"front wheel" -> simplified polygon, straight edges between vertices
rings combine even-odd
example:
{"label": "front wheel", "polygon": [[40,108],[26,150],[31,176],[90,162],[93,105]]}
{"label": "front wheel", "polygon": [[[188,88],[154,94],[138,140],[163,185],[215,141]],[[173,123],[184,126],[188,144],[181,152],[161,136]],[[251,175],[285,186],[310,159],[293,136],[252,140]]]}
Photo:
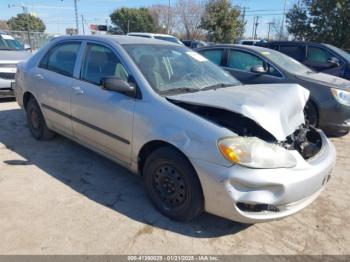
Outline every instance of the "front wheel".
{"label": "front wheel", "polygon": [[28,102],[26,109],[27,116],[27,120],[30,131],[34,138],[38,140],[47,140],[52,139],[55,135],[55,133],[48,128],[46,124],[46,122],[39,106],[36,100],[32,97],[31,97]]}
{"label": "front wheel", "polygon": [[184,221],[190,220],[199,215],[203,210],[204,201],[201,186],[197,174],[185,156],[176,150],[170,147],[163,147],[153,152],[146,160],[143,171],[143,177],[145,186],[148,194],[154,204],[161,213],[175,220]]}

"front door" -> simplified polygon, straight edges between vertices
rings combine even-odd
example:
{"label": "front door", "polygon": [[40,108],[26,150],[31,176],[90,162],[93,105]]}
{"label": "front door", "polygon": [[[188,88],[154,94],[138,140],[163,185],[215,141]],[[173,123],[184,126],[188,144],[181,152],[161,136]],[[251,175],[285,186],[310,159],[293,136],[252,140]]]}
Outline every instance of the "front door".
{"label": "front door", "polygon": [[[319,47],[310,45],[308,48],[306,60],[305,60],[304,64],[309,67],[315,70],[315,71],[329,74],[334,75],[339,77],[343,77],[343,73],[345,69],[344,67],[345,65],[343,61],[338,57],[337,57],[326,49]],[[329,60],[333,58],[337,58],[339,60],[340,64],[339,66],[329,63]]]}
{"label": "front door", "polygon": [[100,84],[101,78],[108,76],[116,76],[127,81],[129,76],[126,69],[112,49],[106,46],[96,43],[87,43],[85,48],[79,79],[76,79],[73,84],[73,92],[71,96],[71,109],[73,129],[76,138],[105,153],[125,163],[130,163],[131,159],[131,150],[133,117],[135,99],[119,93],[102,89]]}

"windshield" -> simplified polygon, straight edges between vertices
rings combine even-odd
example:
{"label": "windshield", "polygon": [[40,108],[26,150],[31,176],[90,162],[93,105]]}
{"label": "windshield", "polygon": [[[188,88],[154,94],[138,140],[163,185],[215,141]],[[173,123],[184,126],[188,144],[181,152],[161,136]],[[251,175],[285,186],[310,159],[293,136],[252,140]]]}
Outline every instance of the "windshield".
{"label": "windshield", "polygon": [[346,62],[350,62],[350,54],[347,52],[339,48],[332,45],[326,44],[326,46],[332,50],[340,55],[348,61]]}
{"label": "windshield", "polygon": [[4,34],[1,34],[0,37],[0,50],[22,50],[24,49],[21,43],[12,37],[12,36]]}
{"label": "windshield", "polygon": [[260,53],[264,56],[283,69],[291,73],[296,74],[313,73],[312,69],[309,68],[302,64],[296,60],[282,53],[272,50],[269,50],[265,51],[261,51]]}
{"label": "windshield", "polygon": [[237,85],[241,83],[229,74],[199,54],[185,47],[178,46],[158,45],[136,44],[128,44],[123,46],[139,68],[151,86],[159,93],[182,92],[193,92],[205,89],[216,88]]}

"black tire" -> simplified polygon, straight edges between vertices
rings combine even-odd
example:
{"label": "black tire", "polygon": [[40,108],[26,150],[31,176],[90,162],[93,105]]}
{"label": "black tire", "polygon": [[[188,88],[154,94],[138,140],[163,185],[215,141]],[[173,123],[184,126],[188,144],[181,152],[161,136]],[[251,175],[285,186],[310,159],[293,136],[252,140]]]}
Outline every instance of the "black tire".
{"label": "black tire", "polygon": [[48,140],[52,139],[55,135],[56,134],[47,127],[46,122],[39,106],[34,97],[31,97],[28,102],[27,107],[26,105],[27,120],[30,131],[34,138],[38,140]]}
{"label": "black tire", "polygon": [[187,221],[191,220],[200,214],[204,208],[204,199],[201,186],[197,174],[186,157],[176,150],[170,147],[163,147],[151,153],[146,160],[143,171],[143,178],[147,193],[158,210],[169,218],[180,221]]}
{"label": "black tire", "polygon": [[319,122],[318,113],[317,107],[315,105],[312,101],[308,101],[304,109],[305,121],[310,125],[316,127],[318,127]]}

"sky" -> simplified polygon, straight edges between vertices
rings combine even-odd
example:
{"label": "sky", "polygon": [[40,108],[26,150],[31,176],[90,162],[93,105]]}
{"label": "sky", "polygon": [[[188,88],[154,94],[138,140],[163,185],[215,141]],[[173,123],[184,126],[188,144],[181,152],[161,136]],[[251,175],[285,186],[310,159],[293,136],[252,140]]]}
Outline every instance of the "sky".
{"label": "sky", "polygon": [[[0,0],[0,19],[8,19],[18,13],[22,12],[22,4],[27,7],[29,12],[33,13],[42,19],[45,23],[47,28],[46,32],[53,34],[64,34],[67,27],[75,27],[74,0]],[[248,39],[252,37],[253,22],[255,16],[259,16],[259,25],[257,31],[258,38],[267,38],[268,27],[268,23],[274,20],[282,22],[283,12],[285,1],[288,10],[297,0],[230,0],[234,5],[238,5],[242,7],[246,7],[246,20],[247,22],[245,35]],[[82,34],[82,23],[81,14],[84,18],[84,29],[87,33],[89,24],[110,24],[109,14],[114,10],[121,7],[145,7],[157,4],[168,4],[168,0],[78,0],[79,29]],[[176,0],[170,0],[171,5],[175,4]]]}

